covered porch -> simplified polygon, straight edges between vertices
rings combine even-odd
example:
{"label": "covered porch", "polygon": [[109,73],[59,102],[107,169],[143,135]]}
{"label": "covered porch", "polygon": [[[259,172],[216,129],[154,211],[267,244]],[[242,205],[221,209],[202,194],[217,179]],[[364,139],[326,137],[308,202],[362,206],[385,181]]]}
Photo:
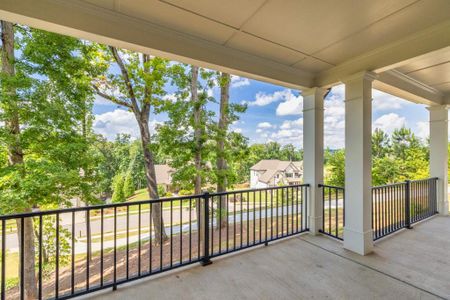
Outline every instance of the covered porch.
{"label": "covered porch", "polygon": [[[242,207],[245,198],[237,192],[226,205],[227,212],[235,217],[226,216],[227,226],[234,225],[233,236],[239,236],[241,246],[236,248],[236,237],[232,251],[245,250],[252,242],[258,249],[216,260],[208,268],[196,267],[167,275],[158,273],[175,268],[172,250],[180,250],[178,267],[199,262],[207,265],[214,256],[214,228],[218,221],[214,214],[226,194],[200,195],[180,199],[179,220],[174,218],[179,228],[180,244],[189,245],[189,260],[184,260],[183,247],[175,248],[170,241],[170,255],[159,248],[160,269],[152,270],[152,231],[148,230],[149,248],[149,273],[141,276],[141,205],[135,222],[139,224],[138,240],[133,243],[137,250],[132,254],[138,261],[138,277],[161,276],[151,281],[139,281],[129,286],[129,225],[126,226],[126,240],[117,245],[117,209],[122,209],[127,218],[131,205],[87,208],[79,211],[101,213],[101,224],[97,224],[101,246],[99,277],[94,278],[90,272],[90,257],[86,256],[86,286],[76,287],[68,280],[75,277],[75,262],[64,276],[67,282],[63,296],[68,298],[108,288],[116,289],[119,284],[126,285],[115,292],[96,295],[99,299],[149,298],[273,298],[360,298],[425,299],[450,298],[450,264],[447,253],[450,248],[450,223],[448,201],[448,106],[450,102],[450,2],[446,0],[358,1],[342,1],[337,8],[335,1],[186,1],[164,0],[159,1],[81,0],[1,0],[0,5],[0,18],[46,30],[251,78],[300,90],[303,97],[303,136],[304,164],[304,185],[275,188],[268,194],[277,201],[268,205],[267,191],[247,191],[247,209]],[[431,219],[415,225],[413,230],[402,230],[389,237],[374,242],[371,135],[372,131],[372,88],[427,106],[429,113],[430,143],[430,176],[435,180],[426,193],[430,215],[439,214]],[[336,84],[345,84],[345,204],[342,242],[323,237],[325,203],[322,189],[324,169],[324,94]],[[107,208],[114,211],[110,228],[114,233],[109,262],[108,284],[103,286],[103,211]],[[183,200],[204,201],[206,218],[195,222],[191,213],[183,213]],[[218,230],[218,239],[226,235],[226,251],[221,248],[222,240],[216,241],[219,255],[228,253],[228,232]],[[191,238],[201,222],[213,229],[210,237],[208,228]],[[19,219],[38,218],[39,214],[6,217]],[[267,234],[267,222],[261,227],[262,216],[270,221],[270,239]],[[77,209],[47,213],[75,215]],[[121,250],[124,257],[120,266],[116,260],[117,249]],[[123,281],[117,280],[115,270],[123,267]],[[54,295],[59,296],[57,269]],[[183,229],[183,219],[189,218],[189,229]],[[194,260],[191,254],[192,242],[197,245]],[[255,224],[258,219],[260,239],[256,238]],[[242,245],[244,223],[248,237]],[[288,240],[278,241],[279,237],[291,236]],[[410,213],[410,207],[404,206],[402,211]],[[254,229],[249,239],[249,223]],[[96,285],[89,287],[91,276]],[[153,202],[145,202],[151,211]],[[402,219],[402,228],[410,224]],[[74,259],[75,245],[70,248]],[[171,205],[173,199],[162,199]],[[392,201],[408,198],[404,195]],[[261,239],[262,227],[266,235]],[[182,232],[189,232],[185,239]]]}
{"label": "covered porch", "polygon": [[309,299],[313,298],[352,299],[448,299],[450,295],[448,248],[450,248],[450,218],[437,216],[429,220],[415,225],[413,230],[404,230],[391,237],[376,242],[371,255],[361,256],[343,249],[340,242],[323,236],[300,235],[246,252],[228,256],[214,261],[212,265],[205,267],[198,266],[161,275],[160,277],[123,286],[114,293],[104,292],[95,295],[92,299],[147,299],[151,297],[157,299],[275,299]]}

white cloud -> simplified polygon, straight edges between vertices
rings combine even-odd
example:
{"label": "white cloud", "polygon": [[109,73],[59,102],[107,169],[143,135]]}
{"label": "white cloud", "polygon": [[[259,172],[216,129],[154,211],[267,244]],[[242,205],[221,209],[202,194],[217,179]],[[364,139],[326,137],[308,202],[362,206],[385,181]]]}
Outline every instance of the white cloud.
{"label": "white cloud", "polygon": [[299,118],[299,119],[291,121],[291,120],[284,121],[280,127],[282,129],[303,128],[303,118]]}
{"label": "white cloud", "polygon": [[277,116],[298,115],[302,114],[303,104],[303,99],[302,95],[296,96],[291,92],[291,90],[286,90],[285,97],[284,95],[285,100],[277,106],[276,113]]}
{"label": "white cloud", "polygon": [[417,129],[417,135],[419,138],[426,139],[429,137],[429,124],[428,122],[420,121],[416,123]]}
{"label": "white cloud", "polygon": [[345,141],[345,105],[344,101],[345,95],[345,85],[340,85],[333,87],[328,96],[324,102],[324,142],[325,146],[330,148],[335,149],[344,147]]}
{"label": "white cloud", "polygon": [[268,122],[262,122],[257,124],[257,128],[266,129],[274,127],[275,126]]}
{"label": "white cloud", "polygon": [[403,117],[401,117],[397,114],[393,113],[389,113],[389,114],[382,115],[382,116],[375,120],[372,127],[374,129],[378,128],[388,133],[392,133],[395,129],[401,128],[406,126],[406,119]]}
{"label": "white cloud", "polygon": [[94,104],[97,105],[101,106],[106,105],[116,105],[110,101],[109,101],[106,99],[96,94],[95,93]]}
{"label": "white cloud", "polygon": [[168,94],[167,94],[162,97],[164,101],[165,100],[169,100],[171,102],[176,102],[177,100],[177,95],[174,93],[170,93]]}
{"label": "white cloud", "polygon": [[234,128],[233,127],[232,132],[238,133],[242,133],[243,130],[240,128]]}
{"label": "white cloud", "polygon": [[246,103],[250,106],[265,106],[275,102],[286,101],[290,99],[295,96],[294,95],[290,89],[284,89],[284,90],[273,92],[275,93],[269,94],[262,92],[258,92],[255,97],[255,101],[244,101],[244,103]]}
{"label": "white cloud", "polygon": [[405,103],[404,101],[399,98],[383,92],[376,90],[372,90],[373,100],[372,107],[373,105],[373,110],[379,111],[388,110],[398,110],[402,108]]}
{"label": "white cloud", "polygon": [[231,78],[231,88],[237,88],[246,86],[250,85],[250,81],[248,78],[244,78],[239,76],[232,75]]}
{"label": "white cloud", "polygon": [[[125,110],[120,109],[116,109],[116,110],[97,115],[96,114],[93,126],[94,131],[98,134],[101,134],[109,140],[114,140],[119,133],[128,134],[133,138],[139,138],[140,134],[136,119],[133,113]],[[160,122],[155,121],[150,121],[150,130],[154,131],[155,126]]]}
{"label": "white cloud", "polygon": [[213,97],[214,95],[214,88],[208,88],[207,91],[207,96],[209,97]]}

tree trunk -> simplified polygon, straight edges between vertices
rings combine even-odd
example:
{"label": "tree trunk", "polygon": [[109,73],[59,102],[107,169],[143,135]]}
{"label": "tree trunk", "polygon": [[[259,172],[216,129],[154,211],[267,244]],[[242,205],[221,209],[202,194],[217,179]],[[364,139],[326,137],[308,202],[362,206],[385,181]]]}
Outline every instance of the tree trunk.
{"label": "tree trunk", "polygon": [[[140,129],[140,133],[143,150],[145,165],[145,171],[147,182],[147,189],[151,200],[155,200],[159,199],[156,177],[153,155],[150,149],[150,133],[147,116],[140,116],[136,115]],[[153,203],[151,209],[152,207],[152,217],[155,235],[155,243],[160,244],[168,239],[167,235],[165,231],[163,218],[162,211],[162,207],[161,203]]]}
{"label": "tree trunk", "polygon": [[[227,163],[225,155],[225,141],[228,129],[228,115],[229,97],[230,79],[230,75],[226,73],[221,73],[220,79],[221,87],[220,108],[220,112],[218,128],[217,141],[217,160],[216,164],[217,170],[217,192],[222,192],[226,191],[227,187],[227,176],[226,172],[227,168]],[[227,226],[226,211],[226,197],[222,196],[220,199],[220,208],[221,220],[220,227],[223,228]]]}
{"label": "tree trunk", "polygon": [[[196,171],[194,182],[194,194],[198,195],[202,193],[202,178],[201,174],[202,170],[202,157],[203,137],[202,112],[202,105],[199,100],[198,93],[198,74],[199,68],[195,66],[191,66],[191,100],[194,105],[193,115],[194,119],[194,142],[195,146],[194,157],[194,163]],[[203,221],[204,219],[204,205],[203,200],[197,200],[196,203],[197,225],[199,229],[199,239],[201,240],[204,235],[205,225]]]}
{"label": "tree trunk", "polygon": [[[33,220],[30,218],[25,218],[23,226],[18,218],[17,222],[19,245],[20,249],[24,251],[24,260],[23,264],[24,274],[24,299],[35,299],[37,296],[37,291],[35,273],[35,258],[34,237]],[[8,160],[10,166],[19,166],[23,165],[24,160],[22,148],[20,142],[20,123],[17,100],[17,95],[15,87],[8,85],[11,83],[6,83],[3,87],[3,91],[9,105],[5,112],[8,118],[5,122],[5,127],[11,136],[11,143],[7,144]],[[14,29],[12,23],[1,21],[2,43],[2,73],[9,77],[15,77],[14,54]],[[31,212],[31,206],[28,208],[24,208],[23,212]],[[21,235],[22,229],[24,234],[24,239],[22,242]],[[22,267],[19,265],[19,274]]]}
{"label": "tree trunk", "polygon": [[[34,243],[35,239],[34,232],[33,222],[32,218],[24,218],[24,228],[22,228],[21,220],[17,218],[16,222],[18,230],[19,249],[23,249],[24,253],[24,263],[23,267],[24,271],[24,299],[37,299],[37,292],[35,272],[35,247]],[[22,241],[21,236],[22,229],[24,232],[24,241]],[[21,270],[21,266],[19,264],[19,275]],[[31,212],[31,209],[30,209],[24,212]]]}

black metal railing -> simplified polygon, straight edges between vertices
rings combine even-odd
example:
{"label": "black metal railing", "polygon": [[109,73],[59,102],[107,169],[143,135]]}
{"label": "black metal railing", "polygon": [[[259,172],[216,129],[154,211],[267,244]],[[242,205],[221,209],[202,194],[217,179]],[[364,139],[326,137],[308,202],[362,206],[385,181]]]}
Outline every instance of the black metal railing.
{"label": "black metal railing", "polygon": [[437,178],[430,178],[428,179],[418,180],[373,187],[372,190],[372,224],[374,240],[379,239],[404,228],[409,228],[414,223],[436,214],[437,210],[436,188]]}
{"label": "black metal railing", "polygon": [[410,223],[413,224],[422,220],[430,217],[438,213],[437,202],[437,182],[438,178],[432,178],[428,179],[410,181],[410,202],[409,206],[410,214]]}
{"label": "black metal railing", "polygon": [[288,186],[265,189],[237,191],[222,193],[211,194],[209,204],[212,217],[209,218],[210,234],[210,249],[211,257],[217,256],[258,245],[303,232],[308,231],[308,221],[305,213],[308,208],[308,202],[307,185],[292,185]]}
{"label": "black metal railing", "polygon": [[[437,178],[429,178],[427,179],[410,181],[408,180],[404,182],[372,187],[372,219],[373,239],[377,240],[388,235],[404,228],[410,228],[411,224],[427,218],[437,213],[437,197],[436,190]],[[343,241],[343,233],[345,222],[345,211],[344,188],[341,187],[319,184],[319,186],[322,190],[323,208],[323,215],[322,233]]]}
{"label": "black metal railing", "polygon": [[408,203],[407,204],[408,195],[407,182],[398,183],[374,187],[372,189],[372,225],[374,240],[376,240],[389,234],[409,226],[408,216],[405,209]]}
{"label": "black metal railing", "polygon": [[335,186],[319,184],[319,188],[321,188],[322,192],[323,205],[322,222],[322,228],[320,231],[322,233],[338,239],[343,241],[343,231],[345,223],[345,211],[344,200],[345,192],[343,187],[339,187]]}
{"label": "black metal railing", "polygon": [[254,189],[134,202],[113,204],[0,216],[1,230],[1,260],[0,285],[1,299],[21,299],[30,298],[47,299],[51,298],[66,299],[107,288],[115,288],[120,284],[198,262],[207,265],[211,258],[307,231],[308,224],[305,212],[308,208],[308,185],[291,185],[281,187]]}

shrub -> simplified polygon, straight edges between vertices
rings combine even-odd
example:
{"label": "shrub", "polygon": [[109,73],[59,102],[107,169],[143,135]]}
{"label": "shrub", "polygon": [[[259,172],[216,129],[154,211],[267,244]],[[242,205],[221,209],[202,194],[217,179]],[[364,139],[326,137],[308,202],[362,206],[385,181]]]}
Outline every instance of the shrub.
{"label": "shrub", "polygon": [[132,175],[129,173],[128,173],[125,178],[124,182],[123,191],[126,198],[127,198],[133,195],[135,190],[135,188]]}
{"label": "shrub", "polygon": [[113,179],[112,190],[113,188],[112,203],[116,203],[125,202],[126,199],[124,191],[124,178],[123,174],[117,174]]}
{"label": "shrub", "polygon": [[181,196],[189,195],[193,195],[194,191],[193,193],[193,190],[187,190],[183,189],[181,190],[177,193]]}

